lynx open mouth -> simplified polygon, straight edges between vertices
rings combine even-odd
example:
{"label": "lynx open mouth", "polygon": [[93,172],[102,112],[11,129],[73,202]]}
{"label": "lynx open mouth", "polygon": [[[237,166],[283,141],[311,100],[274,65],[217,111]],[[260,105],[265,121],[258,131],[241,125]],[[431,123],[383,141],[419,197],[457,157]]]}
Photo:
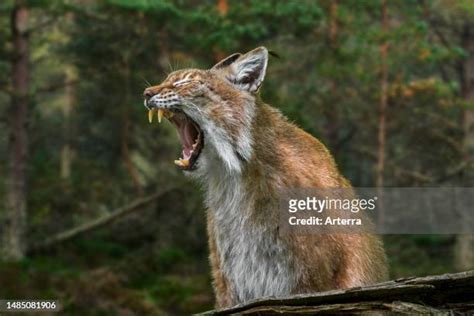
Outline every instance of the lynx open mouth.
{"label": "lynx open mouth", "polygon": [[152,122],[154,114],[156,111],[159,124],[164,116],[166,118],[176,127],[182,146],[182,157],[181,157],[173,162],[183,170],[187,170],[189,171],[195,169],[195,165],[203,147],[203,133],[198,124],[196,123],[183,112],[176,110],[154,109],[150,109],[148,112],[148,119],[151,124]]}

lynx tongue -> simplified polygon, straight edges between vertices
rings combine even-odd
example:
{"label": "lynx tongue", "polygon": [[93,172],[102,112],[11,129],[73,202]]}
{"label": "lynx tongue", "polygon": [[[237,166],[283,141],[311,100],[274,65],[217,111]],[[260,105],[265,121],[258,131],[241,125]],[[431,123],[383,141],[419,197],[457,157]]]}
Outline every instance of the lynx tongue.
{"label": "lynx tongue", "polygon": [[176,125],[178,133],[180,139],[183,147],[182,154],[182,158],[174,161],[176,165],[184,168],[188,168],[191,163],[191,159],[195,157],[193,157],[194,152],[199,143],[200,139],[200,134],[198,128],[194,126],[193,122],[183,115],[177,115],[170,120]]}

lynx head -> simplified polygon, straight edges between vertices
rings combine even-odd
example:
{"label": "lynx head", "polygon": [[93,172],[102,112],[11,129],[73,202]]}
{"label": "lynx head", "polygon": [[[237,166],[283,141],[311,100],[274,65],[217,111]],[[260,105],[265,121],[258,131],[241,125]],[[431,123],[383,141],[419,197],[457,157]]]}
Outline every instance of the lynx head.
{"label": "lynx head", "polygon": [[243,55],[238,53],[232,55],[224,59],[208,70],[192,69],[187,69],[176,71],[170,74],[161,84],[147,88],[144,92],[145,100],[145,106],[148,110],[150,123],[156,111],[159,123],[164,115],[177,129],[182,145],[182,157],[174,163],[182,169],[189,172],[199,170],[198,174],[203,174],[221,166],[231,173],[240,173],[243,164],[251,158],[253,145],[252,122],[255,114],[257,93],[264,79],[268,57],[268,52],[266,48],[260,47]]}

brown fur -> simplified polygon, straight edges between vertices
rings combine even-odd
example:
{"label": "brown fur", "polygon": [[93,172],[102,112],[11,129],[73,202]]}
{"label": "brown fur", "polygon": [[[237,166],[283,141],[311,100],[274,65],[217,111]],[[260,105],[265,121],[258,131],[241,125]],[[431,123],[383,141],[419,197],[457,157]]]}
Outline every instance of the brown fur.
{"label": "brown fur", "polygon": [[[259,73],[252,74],[255,86],[236,85],[233,81],[238,63],[258,54],[266,53],[265,48],[259,48],[245,55],[234,55],[207,71],[197,70],[185,70],[172,74],[161,85],[149,88],[144,92],[153,95],[171,90],[200,107],[199,115],[204,115],[227,134],[235,149],[247,130],[253,136],[251,158],[242,160],[242,168],[238,170],[242,185],[239,194],[245,197],[243,207],[230,214],[239,219],[245,219],[246,226],[240,227],[243,236],[229,235],[229,231],[235,233],[235,228],[224,228],[225,221],[217,223],[217,215],[227,211],[230,205],[215,204],[221,203],[219,181],[226,181],[224,175],[217,174],[215,178],[206,177],[206,185],[209,210],[207,214],[207,225],[209,240],[210,259],[218,307],[228,307],[247,299],[240,297],[247,289],[236,290],[243,284],[237,284],[230,268],[242,268],[240,260],[248,259],[249,267],[244,273],[259,272],[257,263],[244,255],[262,256],[271,270],[272,259],[264,257],[281,249],[279,260],[284,259],[288,275],[298,276],[285,294],[296,294],[360,286],[382,281],[387,278],[386,259],[381,241],[377,236],[370,234],[331,234],[305,235],[293,233],[279,235],[279,219],[278,190],[286,188],[351,188],[350,183],[339,172],[333,158],[327,149],[320,141],[288,121],[279,111],[262,102],[256,92],[264,77]],[[244,249],[235,250],[243,245],[237,240],[245,236],[261,236],[267,244],[262,245],[252,240],[247,240]],[[190,77],[198,83],[177,88],[173,87],[173,82]],[[243,113],[252,108],[252,119],[250,123]],[[279,247],[268,249],[268,241],[273,241]],[[205,130],[205,139],[209,140],[211,130]],[[275,295],[270,289],[262,288],[263,292]],[[256,282],[261,285],[267,283],[257,278]],[[227,244],[226,253],[219,252]],[[257,247],[257,252],[251,252],[252,247]],[[265,71],[266,61],[265,65],[257,69]],[[212,166],[206,172],[215,172]],[[258,64],[251,59],[251,66]],[[284,279],[284,275],[275,275]],[[272,271],[274,277],[277,270]],[[206,146],[211,146],[207,140]],[[223,196],[229,191],[223,191]]]}
{"label": "brown fur", "polygon": [[[325,146],[312,136],[287,121],[281,114],[265,104],[258,102],[257,115],[254,125],[254,135],[260,135],[255,145],[255,154],[243,173],[248,187],[254,189],[254,195],[262,198],[260,208],[257,202],[255,213],[249,215],[255,223],[264,227],[271,225],[278,226],[278,211],[259,213],[257,211],[268,209],[269,197],[276,195],[275,188],[289,187],[314,188],[333,188],[350,187],[350,183],[339,173],[333,158]],[[286,241],[291,249],[300,267],[308,272],[303,279],[299,280],[299,286],[293,289],[293,294],[305,293],[358,286],[379,282],[387,279],[386,260],[382,244],[379,238],[372,234],[290,235]],[[217,303],[217,307],[229,307],[236,303],[227,281],[220,268],[219,255],[215,246],[212,216],[208,216],[208,225],[211,263],[214,278]]]}

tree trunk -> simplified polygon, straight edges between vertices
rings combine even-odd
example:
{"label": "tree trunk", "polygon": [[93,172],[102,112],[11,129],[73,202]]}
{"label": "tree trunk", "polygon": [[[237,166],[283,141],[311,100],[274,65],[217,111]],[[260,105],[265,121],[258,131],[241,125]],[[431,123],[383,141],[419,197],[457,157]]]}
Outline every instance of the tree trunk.
{"label": "tree trunk", "polygon": [[71,126],[72,122],[71,118],[71,114],[73,110],[75,89],[74,85],[70,84],[72,82],[77,79],[76,77],[74,69],[71,65],[66,67],[65,86],[65,100],[62,107],[63,115],[63,138],[64,136],[63,145],[61,150],[60,165],[60,174],[62,179],[69,181],[71,174],[71,166],[74,154],[73,149],[71,143],[71,132],[72,128]]}
{"label": "tree trunk", "polygon": [[[388,79],[388,67],[387,63],[388,45],[386,37],[380,47],[381,65],[381,91],[379,105],[378,132],[378,145],[377,154],[376,177],[375,186],[380,189],[378,194],[379,201],[379,216],[378,221],[380,226],[383,226],[384,221],[383,198],[381,189],[384,185],[385,156],[386,138],[386,115],[387,101]],[[387,1],[383,0],[381,9],[382,17],[382,30],[384,35],[386,36],[388,31]]]}
{"label": "tree trunk", "polygon": [[122,119],[121,142],[121,148],[122,156],[126,166],[127,170],[135,188],[136,192],[140,197],[144,195],[142,184],[140,183],[139,176],[138,172],[132,160],[129,147],[130,131],[131,126],[129,108],[130,110],[131,99],[130,84],[131,86],[130,75],[130,71],[129,58],[128,56],[124,58],[124,80],[125,98],[122,104]]}
{"label": "tree trunk", "polygon": [[338,5],[338,0],[334,0],[330,2],[329,13],[330,20],[329,23],[329,35],[330,43],[331,47],[335,48],[337,44],[338,23],[338,9],[339,3]]}
{"label": "tree trunk", "polygon": [[27,214],[26,209],[26,165],[28,154],[28,141],[27,126],[29,95],[29,72],[28,33],[26,32],[28,19],[28,10],[23,0],[16,0],[11,17],[11,25],[13,52],[12,65],[12,84],[11,107],[9,113],[8,161],[7,174],[5,180],[6,189],[5,210],[3,226],[2,260],[21,260],[24,256],[26,247],[25,234]]}
{"label": "tree trunk", "polygon": [[[468,56],[461,66],[461,83],[462,95],[464,99],[469,106],[465,107],[463,118],[464,141],[463,144],[466,161],[473,159],[474,153],[474,110],[472,107],[474,104],[474,35],[473,24],[466,22],[463,29],[461,41],[463,49],[467,52]],[[474,267],[474,235],[470,234],[458,235],[456,239],[455,252],[455,265],[458,270],[466,270]],[[474,186],[474,181],[472,168],[468,168],[463,175],[463,186]]]}
{"label": "tree trunk", "polygon": [[[330,149],[334,156],[338,157],[339,145],[339,133],[340,129],[338,107],[334,105],[339,103],[337,88],[337,83],[335,77],[328,78],[331,93],[330,94],[329,99],[324,108],[324,113],[326,120],[325,129],[326,135]],[[338,46],[338,17],[339,5],[338,0],[331,0],[329,3],[328,13],[329,17],[329,23],[328,36],[330,48],[336,53]]]}
{"label": "tree trunk", "polygon": [[[221,16],[226,16],[228,12],[228,4],[227,0],[217,0],[216,8],[218,12]],[[214,50],[214,62],[218,62],[226,57],[226,53],[221,49],[219,47],[215,47]]]}

